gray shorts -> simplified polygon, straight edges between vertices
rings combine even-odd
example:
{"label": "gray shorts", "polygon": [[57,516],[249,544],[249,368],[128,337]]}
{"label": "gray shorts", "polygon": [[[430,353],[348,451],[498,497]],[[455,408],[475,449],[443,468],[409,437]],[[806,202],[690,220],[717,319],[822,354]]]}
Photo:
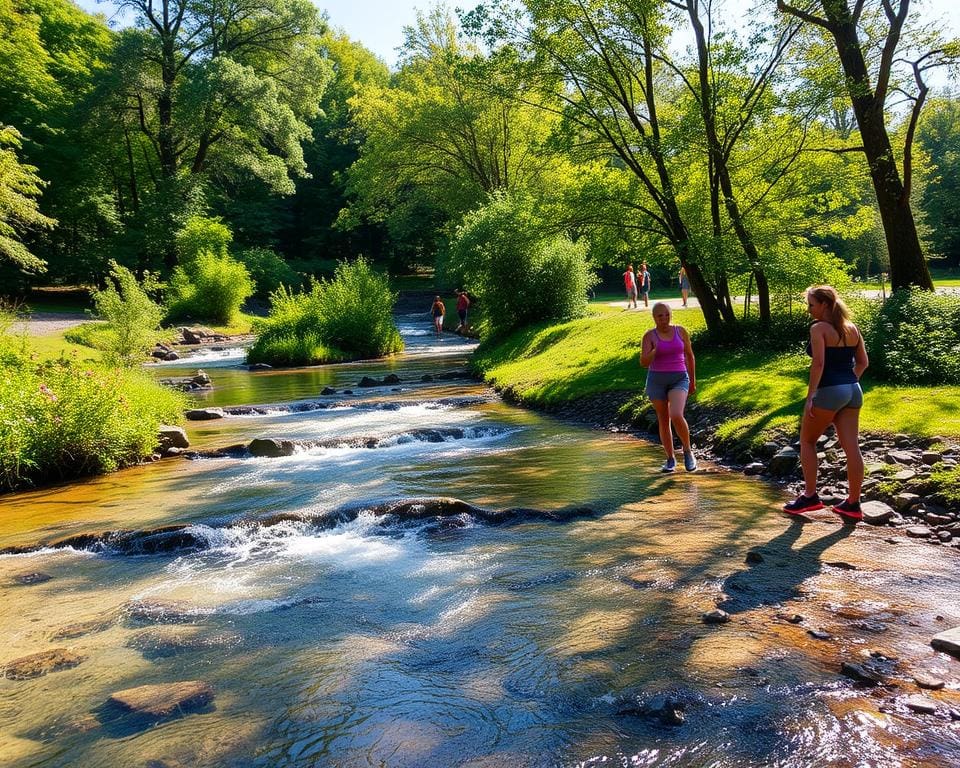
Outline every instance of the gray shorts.
{"label": "gray shorts", "polygon": [[667,393],[671,390],[681,390],[689,393],[690,380],[687,371],[669,372],[662,372],[648,371],[646,382],[646,393],[650,400],[668,400]]}
{"label": "gray shorts", "polygon": [[863,404],[863,394],[859,383],[853,383],[819,387],[816,391],[813,398],[813,405],[818,408],[835,412],[845,408],[860,409]]}

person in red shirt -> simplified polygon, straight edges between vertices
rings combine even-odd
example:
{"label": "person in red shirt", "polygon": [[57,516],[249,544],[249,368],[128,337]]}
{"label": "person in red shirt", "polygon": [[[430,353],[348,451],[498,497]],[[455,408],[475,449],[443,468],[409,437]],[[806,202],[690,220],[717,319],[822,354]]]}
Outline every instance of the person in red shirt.
{"label": "person in red shirt", "polygon": [[470,305],[470,300],[466,292],[459,288],[455,293],[457,297],[457,303],[456,303],[459,320],[459,324],[456,329],[457,333],[468,328],[467,319],[467,311]]}
{"label": "person in red shirt", "polygon": [[627,309],[629,309],[632,301],[633,308],[637,308],[637,284],[633,266],[631,263],[623,275],[628,304]]}

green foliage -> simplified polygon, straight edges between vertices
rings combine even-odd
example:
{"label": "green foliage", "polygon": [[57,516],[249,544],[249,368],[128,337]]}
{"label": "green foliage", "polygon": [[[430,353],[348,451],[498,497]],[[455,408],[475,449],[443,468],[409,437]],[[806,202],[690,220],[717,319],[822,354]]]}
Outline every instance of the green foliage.
{"label": "green foliage", "polygon": [[0,357],[0,490],[9,490],[41,483],[106,472],[134,463],[149,455],[156,446],[158,427],[164,423],[175,423],[180,419],[185,402],[183,396],[158,385],[141,372],[97,366],[86,366],[67,360],[38,364],[22,356],[13,363],[7,358]]}
{"label": "green foliage", "polygon": [[714,329],[703,328],[692,335],[692,342],[697,350],[727,349],[734,350],[762,350],[772,352],[796,352],[802,349],[809,336],[810,319],[805,312],[789,313],[777,312],[772,314],[769,324],[762,323],[755,314],[731,326],[724,325]]}
{"label": "green foliage", "polygon": [[390,290],[387,278],[373,269],[368,261],[361,259],[351,263],[343,262],[339,264],[331,281],[314,281],[309,291],[297,293],[282,287],[274,293],[269,317],[258,325],[258,339],[248,354],[248,361],[285,365],[305,365],[349,359],[370,358],[401,351],[403,344],[391,314],[396,297]]}
{"label": "green foliage", "polygon": [[926,223],[930,230],[930,243],[934,252],[943,258],[947,265],[960,267],[960,100],[934,100],[928,105],[917,132],[917,143],[930,160],[927,167],[923,169],[919,206],[925,215]]}
{"label": "green foliage", "polygon": [[870,359],[870,375],[897,383],[945,384],[960,381],[960,296],[915,290],[902,290],[894,293],[884,303],[879,300],[858,302],[854,305],[857,323],[863,333]]}
{"label": "green foliage", "polygon": [[172,320],[184,318],[199,319],[228,324],[234,320],[245,300],[253,294],[254,284],[246,267],[228,256],[218,256],[208,252],[201,252],[189,263],[177,267],[171,276],[168,287],[168,319]]}
{"label": "green foliage", "polygon": [[586,313],[588,291],[597,282],[586,260],[587,244],[583,241],[574,243],[567,236],[553,232],[540,215],[530,197],[497,193],[488,204],[466,216],[446,254],[448,274],[460,278],[463,287],[478,297],[485,311],[479,331],[496,336],[522,326],[546,320],[561,320],[581,316]]}
{"label": "green foliage", "polygon": [[15,128],[0,124],[0,263],[7,260],[22,271],[42,272],[45,264],[23,244],[23,237],[31,230],[53,227],[55,221],[40,213],[36,198],[40,195],[45,183],[36,173],[36,167],[21,162],[17,154],[22,145],[22,136]]}
{"label": "green foliage", "polygon": [[299,287],[302,281],[301,277],[273,249],[263,248],[251,248],[236,253],[236,259],[246,267],[255,285],[254,295],[265,299],[282,286],[287,286],[293,288]]}
{"label": "green foliage", "polygon": [[141,362],[147,351],[157,340],[159,326],[164,314],[164,309],[150,298],[149,293],[158,291],[158,284],[154,276],[146,272],[141,285],[130,270],[110,261],[110,276],[104,289],[93,292],[92,299],[96,314],[107,321],[107,331],[100,335],[98,348],[104,352],[104,361],[112,365],[133,366]]}
{"label": "green foliage", "polygon": [[229,253],[229,247],[233,237],[231,230],[220,218],[191,215],[185,222],[175,237],[177,255],[181,263],[188,263],[192,261],[200,254],[204,252],[212,254],[220,258],[227,257]]}

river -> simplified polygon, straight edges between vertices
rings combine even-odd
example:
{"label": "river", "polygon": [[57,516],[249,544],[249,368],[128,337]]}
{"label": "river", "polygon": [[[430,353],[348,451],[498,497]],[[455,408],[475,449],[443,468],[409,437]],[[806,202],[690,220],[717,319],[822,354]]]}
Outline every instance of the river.
{"label": "river", "polygon": [[[507,405],[478,382],[460,377],[473,345],[449,334],[437,342],[419,317],[400,317],[408,351],[392,359],[297,370],[245,371],[241,351],[229,350],[155,369],[158,376],[182,375],[203,366],[216,386],[199,401],[205,406],[269,405],[253,413],[187,425],[192,445],[208,451],[266,436],[292,440],[302,446],[290,456],[171,459],[79,483],[3,497],[0,503],[0,547],[16,554],[0,554],[0,664],[47,649],[64,648],[83,657],[78,665],[28,680],[0,679],[0,763],[6,766],[248,766],[426,767],[751,766],[955,766],[960,763],[960,728],[948,711],[960,708],[958,662],[929,648],[930,636],[960,622],[958,553],[871,529],[842,527],[828,512],[803,525],[777,513],[783,495],[762,482],[706,466],[704,472],[660,475],[660,449],[630,436],[590,430]],[[203,681],[214,699],[200,709],[153,720],[120,715],[107,699],[118,690],[181,681]],[[437,518],[375,513],[400,500],[449,497],[492,512]],[[940,707],[933,715],[907,708],[919,672],[946,679],[946,690],[925,694]],[[840,673],[841,662],[868,662],[882,671],[887,684],[866,688]],[[165,526],[185,526],[182,546],[130,547]],[[68,536],[126,531],[128,537],[91,536],[88,545],[58,546]],[[358,380],[392,373],[401,383],[360,389]],[[719,605],[731,616],[727,624],[705,625],[701,616]]]}

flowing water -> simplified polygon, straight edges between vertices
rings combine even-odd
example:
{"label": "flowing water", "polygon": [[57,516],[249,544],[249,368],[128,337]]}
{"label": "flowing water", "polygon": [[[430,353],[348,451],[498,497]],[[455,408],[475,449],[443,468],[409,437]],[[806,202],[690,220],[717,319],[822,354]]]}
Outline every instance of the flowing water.
{"label": "flowing water", "polygon": [[[82,655],[80,665],[27,680],[0,679],[0,763],[6,766],[793,766],[954,766],[960,763],[960,731],[947,712],[959,706],[958,662],[929,649],[930,636],[960,622],[958,552],[902,539],[890,544],[882,531],[844,528],[824,512],[805,525],[775,513],[783,495],[761,482],[718,471],[660,476],[660,450],[631,437],[588,430],[506,405],[481,384],[456,377],[472,347],[459,339],[434,340],[418,320],[401,318],[409,350],[393,360],[290,371],[246,372],[239,351],[208,352],[200,362],[217,385],[202,405],[268,404],[252,413],[188,425],[192,444],[209,450],[269,436],[299,441],[293,456],[171,459],[70,486],[4,497],[0,508],[0,664],[53,647]],[[201,709],[155,720],[122,716],[106,702],[114,692],[147,684],[194,680],[211,685],[215,699]],[[386,501],[452,496],[484,510],[518,510],[502,519],[468,512],[439,519],[380,513]],[[930,695],[941,707],[936,714],[915,714],[904,705],[918,671],[943,676],[948,688]],[[871,653],[884,655],[885,687],[864,688],[840,674],[841,661],[863,662]],[[183,537],[153,551],[148,531],[184,524]],[[358,389],[360,377],[398,374],[401,384]],[[724,626],[706,625],[700,616],[720,604],[732,617]],[[198,362],[156,368],[160,377],[192,373]],[[128,531],[129,537],[96,537],[59,547],[70,536]]]}

